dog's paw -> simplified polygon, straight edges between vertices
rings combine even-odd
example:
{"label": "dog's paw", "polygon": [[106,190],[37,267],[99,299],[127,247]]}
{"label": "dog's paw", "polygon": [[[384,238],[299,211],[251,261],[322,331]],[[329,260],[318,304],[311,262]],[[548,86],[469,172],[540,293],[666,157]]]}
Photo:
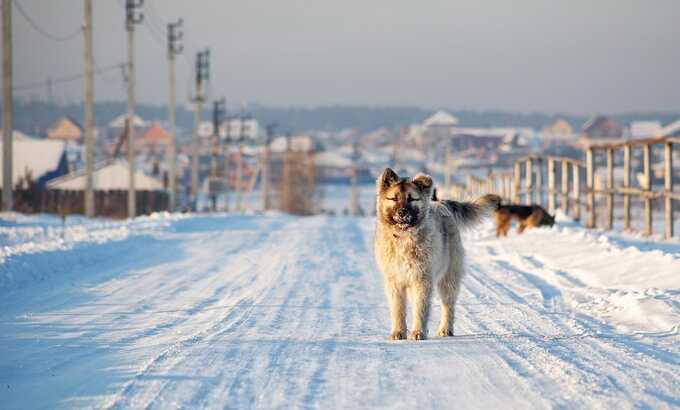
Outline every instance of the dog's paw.
{"label": "dog's paw", "polygon": [[398,330],[400,331],[393,331],[390,335],[390,340],[402,340],[406,339],[406,331],[402,330]]}
{"label": "dog's paw", "polygon": [[410,340],[424,340],[426,337],[425,333],[422,331],[416,330],[414,330],[410,332],[409,337]]}
{"label": "dog's paw", "polygon": [[437,332],[437,336],[440,337],[450,337],[454,336],[453,331],[448,329],[439,329]]}

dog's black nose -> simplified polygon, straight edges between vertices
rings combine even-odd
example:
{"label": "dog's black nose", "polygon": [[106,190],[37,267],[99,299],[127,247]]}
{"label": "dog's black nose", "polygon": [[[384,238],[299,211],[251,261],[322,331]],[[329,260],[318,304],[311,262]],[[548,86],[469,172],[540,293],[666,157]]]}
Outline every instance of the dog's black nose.
{"label": "dog's black nose", "polygon": [[400,208],[399,210],[398,208],[397,214],[400,219],[404,221],[410,222],[412,218],[412,216],[408,209],[406,208]]}

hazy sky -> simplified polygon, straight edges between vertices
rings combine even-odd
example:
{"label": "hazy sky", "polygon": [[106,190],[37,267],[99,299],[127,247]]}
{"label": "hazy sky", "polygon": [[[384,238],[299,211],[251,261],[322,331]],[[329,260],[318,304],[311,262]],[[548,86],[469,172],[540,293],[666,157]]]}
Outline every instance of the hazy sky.
{"label": "hazy sky", "polygon": [[[162,104],[167,98],[167,69],[165,45],[165,22],[184,17],[186,42],[184,58],[178,60],[178,102],[187,102],[195,51],[208,46],[212,49],[212,97],[226,96],[231,105],[246,102],[283,105],[367,104],[372,105],[413,105],[436,108],[583,113],[664,110],[680,111],[680,0],[648,1],[607,0],[587,1],[518,0],[474,1],[397,0],[239,0],[145,0],[146,26],[139,26],[136,33],[138,100]],[[15,85],[82,73],[83,37],[79,36],[69,42],[53,42],[31,28],[14,7]],[[100,67],[126,60],[123,0],[94,0],[95,59]],[[82,0],[17,0],[42,28],[60,36],[75,31],[82,20]],[[121,73],[114,71],[96,79],[95,99],[125,99]],[[54,97],[68,101],[81,100],[83,84],[79,81],[54,86]],[[46,87],[17,91],[17,96],[46,96]]]}

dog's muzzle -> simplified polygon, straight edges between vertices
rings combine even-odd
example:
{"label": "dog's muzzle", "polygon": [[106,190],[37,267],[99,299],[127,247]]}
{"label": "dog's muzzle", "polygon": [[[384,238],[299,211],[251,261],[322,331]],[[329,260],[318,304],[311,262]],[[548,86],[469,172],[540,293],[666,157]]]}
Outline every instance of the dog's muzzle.
{"label": "dog's muzzle", "polygon": [[411,227],[415,224],[416,220],[416,215],[410,210],[406,208],[399,208],[395,214],[394,219],[395,223],[399,228],[404,229]]}

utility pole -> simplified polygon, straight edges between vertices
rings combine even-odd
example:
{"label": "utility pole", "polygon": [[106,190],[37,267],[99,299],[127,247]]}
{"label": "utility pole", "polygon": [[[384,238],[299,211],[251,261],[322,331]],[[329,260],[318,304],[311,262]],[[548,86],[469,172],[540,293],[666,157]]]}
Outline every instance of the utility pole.
{"label": "utility pole", "polygon": [[2,207],[3,211],[11,211],[13,208],[12,190],[13,186],[12,165],[13,153],[12,149],[13,133],[13,125],[12,121],[13,107],[12,84],[12,26],[11,22],[12,14],[12,0],[2,0],[3,38],[3,155],[3,178]]}
{"label": "utility pole", "polygon": [[352,150],[351,181],[351,202],[350,207],[352,216],[359,216],[358,191],[358,178],[357,161],[358,159],[357,144],[355,141],[352,146]]}
{"label": "utility pole", "polygon": [[51,104],[53,103],[53,81],[51,76],[49,76],[47,80],[47,102]]}
{"label": "utility pole", "polygon": [[242,212],[242,185],[243,163],[243,152],[244,148],[243,145],[245,126],[245,115],[241,114],[239,118],[240,120],[240,127],[238,141],[237,167],[236,182],[236,203],[235,207],[237,212]]}
{"label": "utility pole", "polygon": [[143,0],[126,0],[126,28],[128,35],[128,71],[127,75],[128,85],[128,100],[127,143],[127,152],[129,172],[128,205],[128,217],[133,219],[136,215],[136,200],[135,175],[134,117],[134,113],[135,97],[134,93],[135,89],[134,56],[134,26],[143,22],[143,14],[136,11],[143,6]]}
{"label": "utility pole", "polygon": [[94,168],[94,155],[93,151],[94,147],[93,112],[93,50],[92,27],[92,0],[84,0],[84,24],[83,29],[85,48],[85,93],[84,100],[85,154],[86,176],[86,183],[84,197],[85,216],[92,217],[95,215],[95,206],[93,172]]}
{"label": "utility pole", "polygon": [[192,211],[196,211],[197,207],[198,182],[198,167],[199,145],[198,129],[200,122],[202,110],[202,104],[205,100],[204,89],[204,83],[209,79],[209,63],[210,49],[205,50],[197,53],[196,64],[196,80],[195,84],[196,90],[196,94],[194,100],[195,105],[194,110],[194,123],[192,139],[192,152],[191,175],[191,185],[190,198]]}
{"label": "utility pole", "polygon": [[444,197],[448,196],[451,190],[451,161],[452,161],[451,157],[450,140],[446,138],[445,143],[445,147],[444,170],[444,176],[445,180],[444,185],[445,191]]}
{"label": "utility pole", "polygon": [[231,119],[226,111],[226,103],[225,106],[225,116],[226,120],[225,133],[225,139],[223,149],[223,153],[225,190],[224,201],[225,199],[225,211],[228,212],[229,210],[229,202],[230,178],[229,168],[230,168],[231,140]]}
{"label": "utility pole", "polygon": [[168,155],[170,164],[169,169],[169,209],[172,213],[176,208],[176,181],[177,177],[176,166],[176,85],[175,62],[175,56],[179,54],[183,51],[183,47],[179,42],[183,36],[183,32],[180,30],[183,22],[180,18],[176,23],[168,23],[167,28],[167,52],[169,68],[169,103],[168,107],[169,111],[170,143]]}
{"label": "utility pole", "polygon": [[220,150],[220,136],[219,131],[226,102],[226,100],[223,96],[220,100],[215,100],[213,103],[213,150],[211,160],[211,178],[212,184],[210,188],[211,210],[214,212],[217,208],[217,195],[215,183],[217,182],[218,174],[218,157]]}
{"label": "utility pole", "polygon": [[270,180],[269,173],[270,151],[270,145],[275,133],[276,124],[272,123],[267,125],[266,130],[266,138],[264,142],[262,155],[261,182],[261,195],[263,212],[271,209],[269,190]]}

